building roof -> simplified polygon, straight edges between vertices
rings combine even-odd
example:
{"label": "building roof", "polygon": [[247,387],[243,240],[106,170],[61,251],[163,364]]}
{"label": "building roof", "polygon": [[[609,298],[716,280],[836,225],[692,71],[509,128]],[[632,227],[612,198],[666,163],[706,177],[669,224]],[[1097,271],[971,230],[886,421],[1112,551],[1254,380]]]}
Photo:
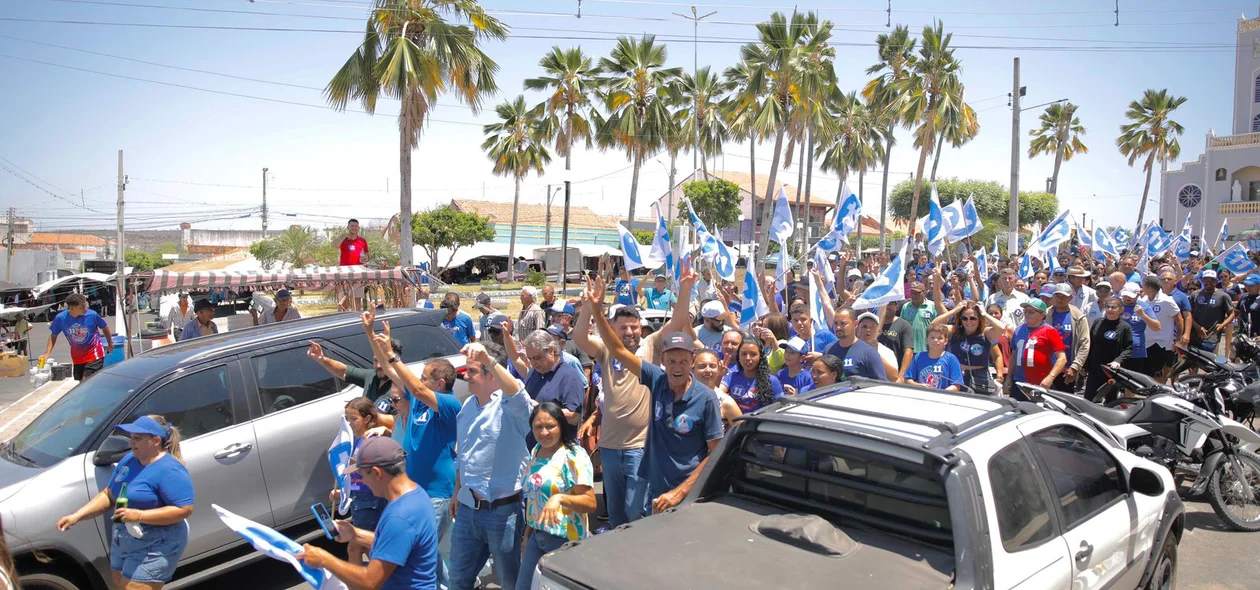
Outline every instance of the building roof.
{"label": "building roof", "polygon": [[[508,225],[512,223],[512,203],[457,199],[453,199],[450,205],[462,212],[471,212],[490,218],[491,223]],[[621,218],[599,215],[587,207],[571,206],[569,227],[574,228],[615,230]],[[517,218],[517,225],[533,225],[542,226],[546,224],[547,206],[523,203],[518,205]],[[563,224],[564,210],[562,205],[552,205],[551,210],[552,225],[558,227]]]}
{"label": "building roof", "polygon": [[[709,176],[729,181],[739,185],[742,191],[752,194],[752,177],[747,173],[731,171],[716,171],[710,171]],[[802,189],[797,196],[797,189],[792,185],[781,182],[790,204],[803,204],[807,198],[808,193]],[[816,197],[809,197],[811,208],[833,209],[830,199]],[[765,191],[765,183],[768,179],[768,174],[758,174],[756,192],[759,200],[765,200],[766,195],[760,194]],[[703,173],[697,173],[697,178],[702,177]],[[782,175],[776,180],[781,180]]]}
{"label": "building roof", "polygon": [[28,243],[34,245],[68,245],[91,246],[104,246],[108,243],[103,239],[93,235],[77,234],[49,233],[33,233],[30,237]]}

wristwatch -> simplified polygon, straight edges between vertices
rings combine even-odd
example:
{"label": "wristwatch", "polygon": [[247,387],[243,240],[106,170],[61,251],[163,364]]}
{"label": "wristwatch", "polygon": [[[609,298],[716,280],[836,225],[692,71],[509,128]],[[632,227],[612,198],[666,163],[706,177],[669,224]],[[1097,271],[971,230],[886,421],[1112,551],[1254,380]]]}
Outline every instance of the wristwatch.
{"label": "wristwatch", "polygon": [[386,360],[388,364],[391,364],[401,362],[401,359],[399,355],[395,355]]}

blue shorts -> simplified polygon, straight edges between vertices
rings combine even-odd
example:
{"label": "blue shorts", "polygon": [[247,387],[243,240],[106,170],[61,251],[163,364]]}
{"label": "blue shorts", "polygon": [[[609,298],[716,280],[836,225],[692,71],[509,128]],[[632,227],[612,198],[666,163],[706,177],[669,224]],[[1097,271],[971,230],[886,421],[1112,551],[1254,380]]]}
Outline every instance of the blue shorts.
{"label": "blue shorts", "polygon": [[369,531],[375,530],[382,512],[387,503],[384,499],[373,495],[370,491],[356,492],[352,491],[350,508],[351,522],[357,528]]}
{"label": "blue shorts", "polygon": [[113,524],[110,551],[110,566],[112,570],[120,572],[125,579],[143,583],[166,583],[172,579],[180,558],[187,545],[189,528],[185,521],[170,526],[141,525],[144,537],[136,539],[130,535],[122,524]]}

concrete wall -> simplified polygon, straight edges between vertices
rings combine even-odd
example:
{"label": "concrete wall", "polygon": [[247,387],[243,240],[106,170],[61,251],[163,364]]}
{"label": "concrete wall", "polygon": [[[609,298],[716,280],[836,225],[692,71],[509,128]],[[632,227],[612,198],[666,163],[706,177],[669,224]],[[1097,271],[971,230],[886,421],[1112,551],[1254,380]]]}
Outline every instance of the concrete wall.
{"label": "concrete wall", "polygon": [[[618,233],[615,229],[602,229],[576,228],[570,227],[569,232],[570,245],[583,244],[592,244],[605,245],[616,248],[620,248],[620,241]],[[541,225],[517,225],[516,230],[516,245],[546,245],[546,227]],[[493,241],[497,243],[510,243],[512,227],[508,224],[493,224],[496,236]],[[550,234],[551,238],[551,245],[560,245],[562,236],[562,226],[558,224],[553,224]],[[518,256],[521,255],[518,247]]]}
{"label": "concrete wall", "polygon": [[[67,268],[77,272],[81,263],[77,261],[67,261],[57,251],[14,250],[9,269],[9,281],[21,286],[32,287],[40,283],[36,277],[39,272],[60,268]],[[0,269],[4,263],[5,250],[0,249]],[[1,279],[4,274],[0,274]]]}
{"label": "concrete wall", "polygon": [[1260,44],[1260,18],[1239,22],[1237,32],[1238,49],[1236,57],[1233,134],[1241,134],[1260,131],[1257,127],[1256,117],[1260,116],[1260,100],[1257,96],[1257,92],[1260,88]]}
{"label": "concrete wall", "polygon": [[187,231],[187,238],[190,244],[213,246],[247,247],[254,243],[263,239],[262,231],[220,230],[192,229]]}

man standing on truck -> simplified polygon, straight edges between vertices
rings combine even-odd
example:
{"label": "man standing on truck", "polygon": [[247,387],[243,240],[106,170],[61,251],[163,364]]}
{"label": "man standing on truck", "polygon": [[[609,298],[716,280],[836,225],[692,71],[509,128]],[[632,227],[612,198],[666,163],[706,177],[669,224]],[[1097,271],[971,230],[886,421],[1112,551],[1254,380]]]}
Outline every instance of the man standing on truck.
{"label": "man standing on truck", "polygon": [[[602,340],[611,358],[639,376],[639,381],[650,390],[651,413],[646,450],[648,496],[652,513],[658,513],[680,504],[695,483],[709,456],[719,443],[723,433],[718,399],[715,393],[692,376],[695,347],[694,335],[676,331],[665,333],[662,340],[664,369],[645,362],[625,347],[603,313],[603,299],[606,288],[606,280],[598,276],[589,284],[584,296],[584,308],[590,307]],[[680,304],[689,298],[690,286],[695,280],[694,271],[686,270],[688,283],[683,291],[688,294],[680,298]],[[673,316],[680,317],[684,308],[680,306]]]}
{"label": "man standing on truck", "polygon": [[[45,352],[40,358],[41,366],[51,354],[59,334],[65,334],[70,345],[73,368],[73,378],[78,381],[84,381],[103,368],[105,355],[113,351],[114,347],[108,323],[96,312],[88,309],[87,299],[82,294],[74,293],[66,298],[67,309],[58,313],[50,324],[50,334]],[[105,336],[105,342],[103,347],[98,329]]]}
{"label": "man standing on truck", "polygon": [[[340,252],[339,265],[344,266],[354,266],[361,265],[366,261],[368,254],[368,243],[360,234],[360,222],[356,219],[350,219],[347,224],[347,233],[343,235],[335,242]],[[363,285],[342,287],[346,301],[342,304],[341,309],[358,311],[364,291]]]}

